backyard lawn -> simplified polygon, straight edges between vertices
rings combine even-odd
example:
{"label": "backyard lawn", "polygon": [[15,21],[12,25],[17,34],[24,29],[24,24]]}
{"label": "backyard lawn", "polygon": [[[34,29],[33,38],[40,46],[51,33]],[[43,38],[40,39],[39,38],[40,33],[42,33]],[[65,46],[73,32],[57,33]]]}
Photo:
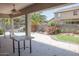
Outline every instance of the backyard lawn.
{"label": "backyard lawn", "polygon": [[56,36],[55,34],[56,40],[61,41],[74,43],[79,44],[79,39],[78,35],[74,35],[64,34],[57,34]]}

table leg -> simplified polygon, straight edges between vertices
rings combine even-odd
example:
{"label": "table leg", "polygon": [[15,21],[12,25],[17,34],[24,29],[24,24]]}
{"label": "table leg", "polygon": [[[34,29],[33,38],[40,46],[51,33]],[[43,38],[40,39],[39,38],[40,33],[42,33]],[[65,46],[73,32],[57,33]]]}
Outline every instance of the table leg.
{"label": "table leg", "polygon": [[20,42],[18,40],[18,54],[20,57]]}
{"label": "table leg", "polygon": [[31,42],[31,38],[30,40],[30,53],[32,53],[32,49]]}
{"label": "table leg", "polygon": [[13,41],[13,53],[15,53],[15,49],[14,38]]}
{"label": "table leg", "polygon": [[23,42],[24,46],[24,51],[25,49],[25,39]]}

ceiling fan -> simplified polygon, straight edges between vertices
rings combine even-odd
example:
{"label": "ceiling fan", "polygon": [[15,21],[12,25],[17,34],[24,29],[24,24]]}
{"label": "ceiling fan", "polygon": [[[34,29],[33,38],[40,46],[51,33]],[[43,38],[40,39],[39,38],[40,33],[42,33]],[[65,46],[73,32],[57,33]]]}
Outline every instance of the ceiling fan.
{"label": "ceiling fan", "polygon": [[13,9],[11,10],[11,14],[14,15],[22,12],[19,12],[21,11],[16,10],[15,5],[14,3],[13,5]]}

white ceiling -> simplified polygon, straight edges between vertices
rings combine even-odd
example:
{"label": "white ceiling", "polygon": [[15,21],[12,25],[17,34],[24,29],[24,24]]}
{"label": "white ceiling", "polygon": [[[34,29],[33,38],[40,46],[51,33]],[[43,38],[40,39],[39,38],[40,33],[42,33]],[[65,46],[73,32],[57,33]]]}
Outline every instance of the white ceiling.
{"label": "white ceiling", "polygon": [[[13,3],[0,3],[0,14],[10,14],[12,9],[13,9]],[[16,10],[19,10],[32,4],[33,3],[15,3],[15,6]]]}

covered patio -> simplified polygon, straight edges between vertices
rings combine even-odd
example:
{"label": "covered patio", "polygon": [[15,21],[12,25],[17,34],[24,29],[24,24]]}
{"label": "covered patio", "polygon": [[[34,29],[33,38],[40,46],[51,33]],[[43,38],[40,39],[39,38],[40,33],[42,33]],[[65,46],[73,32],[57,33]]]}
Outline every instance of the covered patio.
{"label": "covered patio", "polygon": [[[26,35],[29,35],[30,37],[31,27],[31,21],[30,16],[31,18],[31,13],[43,10],[51,8],[56,8],[62,6],[67,5],[69,4],[63,3],[50,3],[52,4],[48,3],[34,3],[36,4],[32,3],[1,3],[0,6],[1,10],[0,8],[0,18],[11,18],[11,23],[12,21],[11,27],[12,25],[12,31],[11,31],[13,34],[13,28],[14,30],[13,26],[14,28],[13,21],[15,17],[18,17],[24,15],[25,17],[25,24],[26,30],[25,31]],[[5,26],[4,29],[5,31]]]}
{"label": "covered patio", "polygon": [[[8,36],[3,35],[6,37],[1,36],[3,37],[0,37],[0,54],[2,55],[17,56],[18,54],[19,53],[20,53],[19,56],[21,55],[24,56],[30,55],[28,56],[34,55],[32,56],[37,55],[41,56],[45,55],[46,57],[46,55],[53,56],[66,55],[64,56],[69,55],[77,55],[75,56],[79,55],[78,53],[74,53],[73,51],[70,51],[56,47],[55,47],[51,45],[40,42],[35,41],[39,39],[42,37],[38,38],[40,37],[38,36],[43,36],[41,35],[36,34],[38,35],[37,37],[34,32],[31,36],[31,18],[30,20],[31,14],[29,14],[37,11],[39,11],[44,10],[50,8],[56,8],[62,6],[67,5],[69,4],[61,3],[39,3],[35,4],[31,3],[23,3],[25,4],[21,3],[17,3],[13,4],[15,3],[9,3],[11,4],[7,3],[5,4],[4,2],[4,4],[0,4],[0,18],[11,18],[12,23],[11,26],[12,26],[11,30],[11,34],[12,35]],[[28,39],[26,39],[22,42],[21,43],[20,41],[21,46],[19,47],[18,46],[19,44],[19,42],[17,43],[18,42],[13,43],[15,42],[12,40],[14,33],[13,28],[14,30],[13,19],[16,17],[20,16],[23,15],[25,16],[25,33],[24,37],[29,37],[34,36],[30,39],[26,38]],[[15,5],[14,8],[16,9],[13,9],[13,5]],[[18,37],[22,40],[20,37],[22,36],[20,36]],[[15,44],[15,48],[13,45],[13,44]],[[18,49],[19,49],[21,50],[18,51]],[[16,50],[13,49],[14,47],[15,49]],[[45,39],[44,37],[43,39]],[[17,48],[17,47],[19,48],[17,49]],[[58,54],[57,52],[58,50]],[[24,43],[25,41],[25,44]],[[24,47],[25,46],[25,49]],[[16,53],[13,53],[14,52]]]}

